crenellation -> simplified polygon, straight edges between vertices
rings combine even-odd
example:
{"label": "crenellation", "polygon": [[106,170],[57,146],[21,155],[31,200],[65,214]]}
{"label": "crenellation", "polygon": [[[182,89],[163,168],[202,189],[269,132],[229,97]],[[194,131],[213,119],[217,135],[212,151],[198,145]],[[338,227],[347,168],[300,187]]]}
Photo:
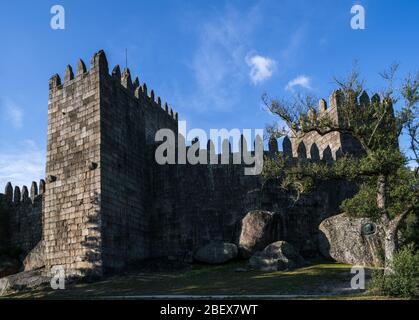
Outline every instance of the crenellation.
{"label": "crenellation", "polygon": [[101,50],[99,51],[93,55],[90,61],[90,65],[91,71],[99,71],[104,74],[108,75],[109,72],[108,67],[108,62],[105,54],[103,50]]}
{"label": "crenellation", "polygon": [[270,154],[274,154],[278,153],[279,149],[278,146],[278,142],[276,137],[270,137],[268,146]]}
{"label": "crenellation", "polygon": [[86,72],[87,74],[87,69],[85,64],[83,60],[81,59],[79,59],[77,63],[77,71],[76,76],[78,77],[84,75]]}
{"label": "crenellation", "polygon": [[61,79],[59,75],[57,74],[56,74],[52,76],[49,81],[49,89],[50,91],[54,91],[58,89],[62,85],[61,83]]}
{"label": "crenellation", "polygon": [[377,93],[375,93],[371,98],[371,103],[376,104],[380,103],[381,99],[379,94]]}
{"label": "crenellation", "polygon": [[71,65],[67,65],[66,70],[65,68],[64,83],[66,85],[71,81],[74,79],[74,75]]}
{"label": "crenellation", "polygon": [[[311,159],[311,146],[315,143],[318,150],[314,149],[313,152],[314,157],[318,160],[318,155],[320,156],[320,160],[329,161],[337,159],[345,154],[351,154],[356,155],[360,153],[361,147],[358,142],[351,137],[337,131],[333,131],[323,135],[316,131],[311,131],[305,134],[301,131],[297,131],[295,135],[291,138],[291,148],[293,153],[293,157],[299,157],[305,152],[299,152],[298,149],[303,147],[299,143],[304,142],[306,149],[310,151],[306,158]],[[362,107],[370,102],[368,95],[364,90],[358,98],[355,94],[355,91],[348,93],[345,98],[341,90],[336,90],[329,96],[329,107],[324,99],[320,99],[318,105],[317,114],[315,109],[310,109],[307,115],[300,115],[300,123],[303,128],[309,123],[314,124],[323,117],[327,117],[332,123],[341,124],[344,120],[341,116],[341,108],[343,107],[344,99],[349,99],[358,106]],[[378,95],[374,100],[380,99]]]}
{"label": "crenellation", "polygon": [[135,88],[134,92],[134,96],[138,99],[140,99],[140,98],[142,94],[142,88],[140,87],[136,87],[138,88]]}
{"label": "crenellation", "polygon": [[15,186],[14,191],[13,201],[16,205],[17,204],[21,202],[21,192],[19,186]]}
{"label": "crenellation", "polygon": [[337,90],[333,91],[329,98],[329,105],[331,109],[337,109],[341,106],[342,100],[342,91],[340,90]]}
{"label": "crenellation", "polygon": [[136,76],[133,82],[133,87],[134,91],[138,88],[140,87],[140,82],[138,76]]}
{"label": "crenellation", "polygon": [[287,136],[285,136],[283,140],[282,146],[283,152],[283,154],[287,157],[293,157],[292,143],[289,137]]}
{"label": "crenellation", "polygon": [[326,100],[322,99],[320,99],[318,105],[318,109],[319,115],[320,117],[324,115],[327,110],[327,104]]}
{"label": "crenellation", "polygon": [[31,185],[30,195],[30,199],[31,197],[32,201],[34,201],[36,196],[38,195],[38,186],[36,182],[34,180]]}
{"label": "crenellation", "polygon": [[311,124],[315,123],[315,122],[317,119],[317,113],[315,109],[311,107],[308,112],[307,116],[308,120]]}
{"label": "crenellation", "polygon": [[132,83],[130,71],[128,68],[124,68],[124,69],[121,76],[121,82],[122,86],[126,88],[127,89],[132,91],[134,88]]}
{"label": "crenellation", "polygon": [[5,198],[7,202],[12,202],[13,200],[13,187],[11,183],[12,182],[8,182],[6,185],[5,190]]}
{"label": "crenellation", "polygon": [[117,81],[121,81],[121,74],[120,67],[117,63],[117,66],[116,64],[112,71],[112,75]]}

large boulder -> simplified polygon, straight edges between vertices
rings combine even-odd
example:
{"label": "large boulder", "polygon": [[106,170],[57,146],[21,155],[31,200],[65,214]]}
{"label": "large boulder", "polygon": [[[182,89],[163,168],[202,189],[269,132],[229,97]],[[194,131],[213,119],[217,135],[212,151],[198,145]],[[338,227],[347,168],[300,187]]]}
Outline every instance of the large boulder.
{"label": "large boulder", "polygon": [[44,248],[43,243],[41,240],[29,253],[26,257],[23,262],[24,267],[24,271],[29,271],[39,269],[44,267],[45,266],[44,257]]}
{"label": "large boulder", "polygon": [[50,282],[50,278],[44,275],[42,270],[33,270],[35,271],[23,272],[19,273],[5,277],[0,279],[0,296],[3,296],[22,291],[36,288],[42,285],[48,284]]}
{"label": "large boulder", "polygon": [[245,258],[249,258],[253,254],[264,249],[269,244],[279,240],[280,236],[280,218],[279,214],[267,211],[255,210],[247,213],[245,217],[240,221],[238,236],[238,244],[240,255]]}
{"label": "large boulder", "polygon": [[353,265],[368,266],[382,266],[383,241],[383,229],[368,218],[358,218],[350,217],[345,214],[340,214],[326,219],[319,226],[320,231],[319,248],[322,255],[328,258],[332,258],[339,262]]}
{"label": "large boulder", "polygon": [[202,247],[197,250],[194,255],[194,259],[201,262],[212,264],[221,264],[233,259],[237,257],[238,253],[238,250],[236,245],[232,243],[223,242],[219,241],[213,241]]}
{"label": "large boulder", "polygon": [[249,263],[252,268],[263,271],[276,271],[292,269],[300,267],[305,265],[307,263],[305,261],[295,249],[292,245],[285,241],[277,241],[267,246],[263,251],[257,252],[249,259]]}

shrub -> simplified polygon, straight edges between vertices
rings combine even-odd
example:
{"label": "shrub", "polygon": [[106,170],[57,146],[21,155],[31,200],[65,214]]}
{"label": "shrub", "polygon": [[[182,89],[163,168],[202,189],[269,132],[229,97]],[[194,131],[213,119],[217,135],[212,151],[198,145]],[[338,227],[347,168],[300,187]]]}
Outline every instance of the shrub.
{"label": "shrub", "polygon": [[383,270],[375,271],[373,274],[373,278],[371,282],[371,288],[381,294],[391,296],[408,298],[419,297],[419,252],[415,250],[414,245],[412,244],[404,247],[395,255],[393,263],[393,273],[385,276]]}

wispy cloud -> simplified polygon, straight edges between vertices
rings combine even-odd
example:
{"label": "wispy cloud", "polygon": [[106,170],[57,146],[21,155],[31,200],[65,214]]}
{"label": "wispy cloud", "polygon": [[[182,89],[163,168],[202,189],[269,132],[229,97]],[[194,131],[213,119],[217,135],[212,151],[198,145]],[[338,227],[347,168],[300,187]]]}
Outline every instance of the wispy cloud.
{"label": "wispy cloud", "polygon": [[297,29],[292,32],[291,31],[289,42],[287,46],[281,51],[281,55],[282,59],[288,62],[294,59],[297,52],[298,53],[299,52],[301,45],[302,45],[305,38],[307,28],[305,23],[301,25],[297,28]]}
{"label": "wispy cloud", "polygon": [[3,192],[3,188],[9,180],[14,185],[22,186],[25,185],[30,186],[31,181],[37,181],[44,177],[45,156],[45,152],[38,147],[34,141],[30,140],[26,140],[19,143],[17,146],[9,148],[3,146],[0,155],[0,192]]}
{"label": "wispy cloud", "polygon": [[249,42],[250,36],[258,19],[258,13],[256,7],[246,12],[241,12],[233,7],[227,7],[221,14],[219,13],[214,17],[202,25],[199,31],[199,37],[198,46],[191,62],[191,66],[196,82],[196,86],[193,99],[188,99],[193,107],[196,106],[196,110],[202,110],[231,111],[237,103],[241,87],[247,78],[248,68],[245,62],[246,54],[249,50],[250,46]]}
{"label": "wispy cloud", "polygon": [[289,81],[287,85],[285,86],[285,90],[291,91],[297,86],[310,90],[311,90],[311,78],[305,75],[300,75],[295,78]]}
{"label": "wispy cloud", "polygon": [[255,86],[275,76],[283,76],[294,62],[296,54],[304,42],[306,30],[306,24],[299,25],[286,35],[282,48],[272,51],[268,54],[260,51],[259,46],[261,41],[260,36],[263,32],[263,27],[266,23],[264,19],[267,8],[261,1],[247,9],[240,9],[230,5],[221,10],[217,9],[212,15],[205,14],[205,20],[193,21],[197,31],[197,44],[192,55],[186,62],[192,72],[192,80],[186,93],[182,86],[174,85],[176,91],[170,95],[175,105],[184,105],[187,100],[188,113],[192,116],[194,112],[230,112],[242,104],[242,100],[250,82]]}
{"label": "wispy cloud", "polygon": [[249,67],[251,68],[249,76],[253,84],[258,84],[271,77],[273,73],[276,66],[276,61],[270,58],[259,55],[254,55],[247,58],[246,61]]}
{"label": "wispy cloud", "polygon": [[4,115],[4,119],[14,127],[14,128],[19,129],[23,126],[23,109],[12,101],[11,101],[7,99],[3,99],[1,102],[1,106],[2,114]]}

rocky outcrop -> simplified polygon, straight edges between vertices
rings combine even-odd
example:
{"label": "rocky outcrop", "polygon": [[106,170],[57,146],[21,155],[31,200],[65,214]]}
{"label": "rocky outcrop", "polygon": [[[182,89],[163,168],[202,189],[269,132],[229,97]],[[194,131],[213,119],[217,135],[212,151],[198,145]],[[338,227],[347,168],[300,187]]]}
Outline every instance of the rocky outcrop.
{"label": "rocky outcrop", "polygon": [[35,270],[28,272],[23,272],[19,273],[6,277],[0,279],[0,296],[3,296],[18,292],[35,288],[50,282],[50,279],[43,274],[42,270]]}
{"label": "rocky outcrop", "polygon": [[213,241],[197,250],[194,255],[194,259],[197,261],[212,264],[221,264],[233,259],[237,257],[238,253],[238,250],[236,245],[232,243],[229,243],[217,241]]}
{"label": "rocky outcrop", "polygon": [[269,244],[278,240],[280,235],[280,215],[267,211],[255,210],[247,213],[240,223],[238,237],[238,244],[240,255],[245,258],[248,258],[257,251],[263,250]]}
{"label": "rocky outcrop", "polygon": [[383,230],[370,219],[366,218],[356,218],[350,217],[345,214],[340,214],[331,217],[323,221],[319,227],[320,231],[319,248],[322,255],[328,258],[332,258],[339,262],[355,265],[370,266],[381,266],[382,262],[381,260],[383,249]]}
{"label": "rocky outcrop", "polygon": [[29,271],[39,269],[45,266],[44,257],[44,248],[43,243],[41,240],[35,247],[33,250],[31,250],[24,260],[23,263],[24,267],[24,271]]}
{"label": "rocky outcrop", "polygon": [[263,271],[275,271],[291,269],[297,268],[305,265],[307,263],[305,261],[295,249],[292,245],[285,241],[277,241],[267,246],[263,251],[255,253],[250,259],[249,263],[252,268]]}

